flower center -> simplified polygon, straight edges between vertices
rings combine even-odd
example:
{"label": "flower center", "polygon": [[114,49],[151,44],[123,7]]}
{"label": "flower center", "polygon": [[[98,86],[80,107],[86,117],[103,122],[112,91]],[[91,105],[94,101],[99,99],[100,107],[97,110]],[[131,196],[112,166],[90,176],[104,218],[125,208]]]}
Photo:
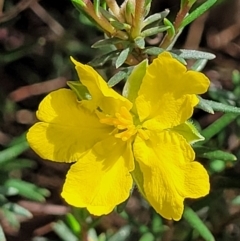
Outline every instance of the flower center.
{"label": "flower center", "polygon": [[123,106],[123,107],[120,108],[120,111],[115,114],[115,117],[108,117],[102,118],[101,117],[100,122],[104,124],[116,126],[117,132],[115,135],[116,138],[120,138],[124,141],[126,141],[134,135],[135,135],[138,130],[134,124],[133,122],[133,118],[131,114],[127,109],[127,108]]}

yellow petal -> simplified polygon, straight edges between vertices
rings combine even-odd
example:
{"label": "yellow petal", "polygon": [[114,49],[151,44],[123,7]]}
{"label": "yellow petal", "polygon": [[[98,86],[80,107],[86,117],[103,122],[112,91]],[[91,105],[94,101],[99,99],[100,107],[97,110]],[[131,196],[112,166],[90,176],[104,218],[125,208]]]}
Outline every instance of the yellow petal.
{"label": "yellow petal", "polygon": [[[199,102],[194,94],[200,94],[206,92],[209,85],[209,79],[201,73],[193,71],[187,71],[186,67],[176,60],[168,53],[166,52],[160,54],[147,69],[145,77],[143,79],[142,84],[138,93],[138,97],[136,100],[136,105],[138,112],[141,121],[152,118],[158,114],[165,117],[166,116],[177,117],[180,111],[184,109],[184,104],[188,109],[188,117],[192,112],[192,108]],[[175,106],[175,102],[181,109],[171,108]],[[175,122],[180,122],[178,118]],[[173,125],[171,121],[170,126]]]}
{"label": "yellow petal", "polygon": [[34,151],[43,158],[55,161],[64,162],[70,162],[77,161],[81,156],[98,142],[107,137],[113,128],[110,126],[104,125],[100,123],[98,117],[93,113],[84,108],[77,100],[76,96],[73,91],[65,89],[60,89],[53,92],[46,96],[40,104],[37,113],[37,118],[41,121],[31,127],[27,134],[27,140]]}
{"label": "yellow petal", "polygon": [[145,197],[158,213],[167,219],[179,220],[182,215],[184,206],[183,202],[185,198],[197,198],[206,195],[209,191],[209,179],[206,171],[199,163],[193,162],[194,157],[194,153],[191,147],[184,138],[176,133],[167,131],[163,131],[162,133],[151,133],[150,139],[146,141],[139,136],[137,136],[133,147],[135,158],[139,165],[139,173],[133,177],[142,180],[137,181],[137,185],[142,185],[139,190],[142,190]]}
{"label": "yellow petal", "polygon": [[[184,95],[182,98],[176,99],[169,93],[167,94],[166,94],[156,102],[155,102],[154,106],[151,107],[152,113],[149,117],[149,120],[147,120],[143,123],[143,127],[144,127],[150,130],[158,130],[160,131],[166,129],[172,128],[186,122],[186,120],[187,120],[192,116],[194,108],[198,102],[198,98],[194,95]],[[141,111],[144,109],[143,107]],[[149,102],[144,102],[147,103]]]}
{"label": "yellow petal", "polygon": [[73,164],[67,175],[62,194],[63,198],[71,205],[78,207],[86,207],[89,212],[97,216],[110,213],[116,205],[120,204],[128,198],[132,187],[132,178],[130,173],[134,167],[132,151],[130,142],[124,142],[118,139],[112,137],[101,142],[97,144],[83,157],[77,163]]}
{"label": "yellow petal", "polygon": [[132,103],[128,100],[119,94],[107,85],[107,84],[103,79],[91,66],[82,64],[71,58],[76,67],[75,67],[77,71],[79,77],[82,84],[87,87],[88,90],[92,97],[92,102],[87,101],[83,101],[84,105],[91,109],[95,109],[98,107],[105,113],[110,115],[114,115],[117,111],[118,112],[121,107],[124,106],[129,110],[131,109],[132,105]]}

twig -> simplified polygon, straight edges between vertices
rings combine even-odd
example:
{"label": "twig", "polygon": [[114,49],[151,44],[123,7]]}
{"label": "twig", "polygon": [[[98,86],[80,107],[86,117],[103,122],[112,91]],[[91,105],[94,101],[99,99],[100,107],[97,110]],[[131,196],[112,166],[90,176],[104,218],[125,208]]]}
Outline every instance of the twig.
{"label": "twig", "polygon": [[[37,2],[39,0],[23,0],[19,2],[16,6],[5,13],[1,15],[0,13],[0,23],[3,23],[8,21],[15,17],[21,12],[30,6],[33,2]],[[1,5],[1,3],[2,5],[4,0],[0,0],[0,11],[2,10]]]}

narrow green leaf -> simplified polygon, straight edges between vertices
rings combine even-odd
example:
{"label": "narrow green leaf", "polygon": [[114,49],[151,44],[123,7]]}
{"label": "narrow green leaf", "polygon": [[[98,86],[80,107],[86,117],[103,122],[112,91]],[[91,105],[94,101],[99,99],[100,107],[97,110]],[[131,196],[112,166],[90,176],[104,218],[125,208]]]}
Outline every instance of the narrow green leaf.
{"label": "narrow green leaf", "polygon": [[226,161],[235,161],[237,160],[236,156],[230,153],[222,151],[223,150],[214,150],[210,148],[201,146],[193,146],[196,153],[198,157],[201,157],[206,158],[212,160],[216,159]]}
{"label": "narrow green leaf", "polygon": [[165,18],[166,18],[170,11],[167,9],[159,13],[154,13],[156,14],[151,15],[148,17],[143,21],[143,27],[144,27],[153,23],[161,20]]}
{"label": "narrow green leaf", "polygon": [[161,33],[170,29],[172,27],[168,26],[157,26],[159,27],[154,27],[147,29],[143,31],[142,30],[141,36],[145,38],[146,37],[158,34],[159,33]]}
{"label": "narrow green leaf", "polygon": [[7,241],[3,230],[1,224],[0,226],[0,240],[3,241]]}
{"label": "narrow green leaf", "polygon": [[9,172],[13,170],[16,170],[28,168],[32,168],[36,166],[36,163],[33,161],[28,159],[20,158],[14,159],[16,158],[12,159],[12,161],[4,163],[1,166],[1,170],[4,171]]}
{"label": "narrow green leaf", "polygon": [[55,233],[64,241],[77,241],[79,240],[72,232],[63,221],[59,220],[59,221],[52,223],[52,227]]}
{"label": "narrow green leaf", "polygon": [[191,208],[186,206],[184,210],[183,217],[189,224],[194,230],[198,231],[198,232],[202,237],[205,241],[215,241],[214,237],[208,228],[198,216]]}
{"label": "narrow green leaf", "polygon": [[145,39],[142,37],[136,37],[138,38],[134,39],[135,44],[141,49],[144,49],[145,47]]}
{"label": "narrow green leaf", "polygon": [[128,68],[124,69],[123,69],[118,72],[113,76],[112,76],[108,82],[108,86],[111,87],[115,86],[117,84],[128,76],[130,72],[130,69]]}
{"label": "narrow green leaf", "polygon": [[78,100],[90,100],[91,98],[91,96],[87,88],[82,84],[78,81],[67,81],[67,85],[72,89],[77,96]]}
{"label": "narrow green leaf", "polygon": [[131,227],[129,225],[125,225],[127,226],[124,226],[118,230],[115,234],[108,239],[108,241],[123,241],[127,240],[127,239],[129,236],[131,232]]}
{"label": "narrow green leaf", "polygon": [[203,99],[200,97],[198,98],[200,98],[200,102],[198,106],[197,107],[199,108],[203,106],[205,107],[206,106],[210,109],[212,109],[214,111],[220,111],[225,113],[229,113],[240,114],[240,108],[233,106],[229,106],[231,105],[224,104],[217,102],[209,100]]}
{"label": "narrow green leaf", "polygon": [[127,24],[119,22],[118,20],[110,20],[111,25],[116,29],[119,30],[127,30],[131,28],[131,26]]}
{"label": "narrow green leaf", "polygon": [[177,55],[182,58],[187,59],[206,59],[210,60],[215,58],[216,56],[214,54],[206,52],[194,50],[180,49],[178,50],[171,50],[171,52]]}
{"label": "narrow green leaf", "polygon": [[94,67],[96,67],[103,66],[107,61],[111,60],[116,57],[119,53],[121,51],[117,50],[115,50],[110,52],[109,52],[105,54],[99,56],[90,61],[88,64]]}
{"label": "narrow green leaf", "polygon": [[174,53],[170,52],[172,56],[173,57],[183,64],[183,65],[187,65],[187,63],[183,57],[182,59],[182,57],[177,55]]}
{"label": "narrow green leaf", "polygon": [[227,113],[226,113],[217,120],[202,131],[201,133],[205,138],[205,140],[201,143],[204,143],[210,140],[213,136],[217,134],[227,126],[234,120],[239,116],[239,114]]}
{"label": "narrow green leaf", "polygon": [[7,221],[10,226],[17,231],[19,230],[20,226],[20,224],[15,214],[6,208],[2,207],[1,210],[3,213],[3,217],[6,218]]}
{"label": "narrow green leaf", "polygon": [[35,184],[30,183],[23,181],[19,179],[8,179],[4,184],[5,187],[12,187],[17,189],[20,195],[27,198],[32,200],[41,202],[45,201],[45,197],[50,195],[50,192],[46,189],[37,187]]}
{"label": "narrow green leaf", "polygon": [[184,28],[185,26],[189,24],[200,16],[205,12],[217,2],[217,0],[209,0],[205,2],[202,5],[197,8],[186,17],[182,22],[180,26],[180,28]]}
{"label": "narrow green leaf", "polygon": [[130,52],[130,48],[129,47],[125,49],[121,51],[121,52],[117,58],[115,65],[117,69],[118,68],[126,61],[126,60]]}
{"label": "narrow green leaf", "polygon": [[148,233],[143,234],[141,238],[140,237],[139,241],[154,241],[155,239],[154,235],[150,232],[146,232]]}
{"label": "narrow green leaf", "polygon": [[105,47],[111,45],[120,44],[118,43],[124,44],[122,43],[126,44],[126,41],[118,38],[109,38],[107,39],[102,39],[98,41],[91,46],[93,48],[100,48]]}
{"label": "narrow green leaf", "polygon": [[206,112],[211,113],[209,114],[214,114],[214,111],[212,107],[210,106],[212,105],[207,104],[209,103],[204,100],[206,99],[204,99],[199,96],[198,95],[199,100],[200,100],[197,106],[195,107],[203,110]]}
{"label": "narrow green leaf", "polygon": [[18,190],[16,188],[12,187],[8,187],[0,186],[0,194],[6,196],[13,196],[18,194]]}
{"label": "narrow green leaf", "polygon": [[200,59],[196,60],[196,62],[191,66],[191,70],[197,71],[199,72],[203,70],[206,65],[208,61],[207,59]]}
{"label": "narrow green leaf", "polygon": [[3,207],[16,214],[17,215],[19,215],[27,218],[31,218],[33,215],[26,209],[19,205],[15,203],[8,203],[4,205],[3,206]]}
{"label": "narrow green leaf", "polygon": [[28,142],[26,140],[22,142],[8,148],[0,152],[0,165],[1,165],[10,161],[15,158],[23,152],[29,148]]}
{"label": "narrow green leaf", "polygon": [[[82,7],[80,8],[86,7],[86,5],[84,1],[82,0],[71,0],[72,4],[78,9],[78,7]],[[76,6],[77,4],[77,8]]]}
{"label": "narrow green leaf", "polygon": [[73,232],[74,234],[79,235],[79,234],[81,231],[81,226],[79,222],[77,220],[72,213],[68,213],[66,216],[66,221],[68,225]]}
{"label": "narrow green leaf", "polygon": [[158,47],[147,47],[146,49],[145,47],[144,53],[145,53],[149,55],[155,55],[153,56],[158,55],[166,50],[163,49]]}
{"label": "narrow green leaf", "polygon": [[163,22],[165,26],[169,27],[167,30],[167,34],[171,37],[175,36],[176,33],[175,28],[172,22],[170,21],[166,18],[164,18]]}

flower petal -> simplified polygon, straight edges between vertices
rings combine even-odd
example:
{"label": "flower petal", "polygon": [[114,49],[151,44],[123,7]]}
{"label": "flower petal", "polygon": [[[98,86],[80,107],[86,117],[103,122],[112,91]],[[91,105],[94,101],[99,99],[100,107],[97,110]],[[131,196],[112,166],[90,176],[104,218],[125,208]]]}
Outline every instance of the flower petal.
{"label": "flower petal", "polygon": [[91,102],[87,101],[83,101],[84,105],[85,105],[90,109],[92,110],[97,109],[98,106],[104,113],[111,115],[113,115],[117,112],[118,112],[121,107],[124,106],[129,110],[131,109],[132,105],[130,101],[119,94],[107,85],[107,84],[103,79],[91,66],[82,64],[72,58],[71,59],[76,67],[75,67],[77,71],[79,77],[82,84],[87,87],[88,90],[92,97],[92,101]]}
{"label": "flower petal", "polygon": [[37,113],[37,118],[41,121],[32,126],[27,134],[27,138],[30,145],[35,152],[43,158],[55,161],[64,162],[70,162],[77,161],[81,156],[98,142],[103,139],[106,138],[113,129],[112,127],[100,123],[98,117],[93,113],[84,108],[77,100],[76,96],[73,91],[65,89],[60,89],[53,92],[46,96],[40,104]]}
{"label": "flower petal", "polygon": [[157,101],[159,102],[155,102],[155,105],[151,107],[152,113],[149,117],[150,119],[146,120],[143,124],[143,128],[144,127],[150,130],[153,130],[158,131],[156,130],[163,131],[161,130],[172,128],[181,124],[185,122],[193,115],[194,108],[197,104],[199,100],[198,99],[195,95],[184,95],[182,98],[176,99],[169,93],[162,98]]}
{"label": "flower petal", "polygon": [[[166,116],[171,116],[173,118],[168,127],[174,126],[182,123],[178,117],[179,111],[183,110],[183,105],[187,105],[188,110],[185,116],[191,116],[193,107],[198,103],[197,97],[194,95],[206,92],[209,85],[209,81],[207,77],[201,73],[193,71],[187,71],[186,67],[175,59],[174,60],[169,53],[165,52],[158,56],[148,68],[139,91],[136,101],[136,105],[138,112],[141,121],[152,118],[159,114],[165,119]],[[171,108],[175,106],[175,102],[181,109]]]}
{"label": "flower petal", "polygon": [[184,138],[176,133],[167,131],[163,131],[162,133],[151,133],[151,136],[149,140],[144,140],[139,136],[137,136],[133,146],[134,154],[139,166],[138,173],[133,173],[135,179],[139,179],[136,184],[141,185],[140,190],[143,190],[143,194],[157,212],[161,214],[164,218],[178,220],[181,218],[183,211],[183,202],[185,198],[197,198],[206,195],[209,191],[209,179],[206,171],[201,164],[193,161],[194,157],[194,153],[191,147]]}
{"label": "flower petal", "polygon": [[132,187],[132,178],[130,173],[134,167],[133,157],[130,142],[124,142],[111,136],[110,138],[98,143],[83,157],[77,163],[73,164],[67,175],[66,181],[63,188],[62,197],[71,205],[78,207],[86,207],[89,212],[97,216],[110,213],[116,205],[120,204],[128,198]]}

